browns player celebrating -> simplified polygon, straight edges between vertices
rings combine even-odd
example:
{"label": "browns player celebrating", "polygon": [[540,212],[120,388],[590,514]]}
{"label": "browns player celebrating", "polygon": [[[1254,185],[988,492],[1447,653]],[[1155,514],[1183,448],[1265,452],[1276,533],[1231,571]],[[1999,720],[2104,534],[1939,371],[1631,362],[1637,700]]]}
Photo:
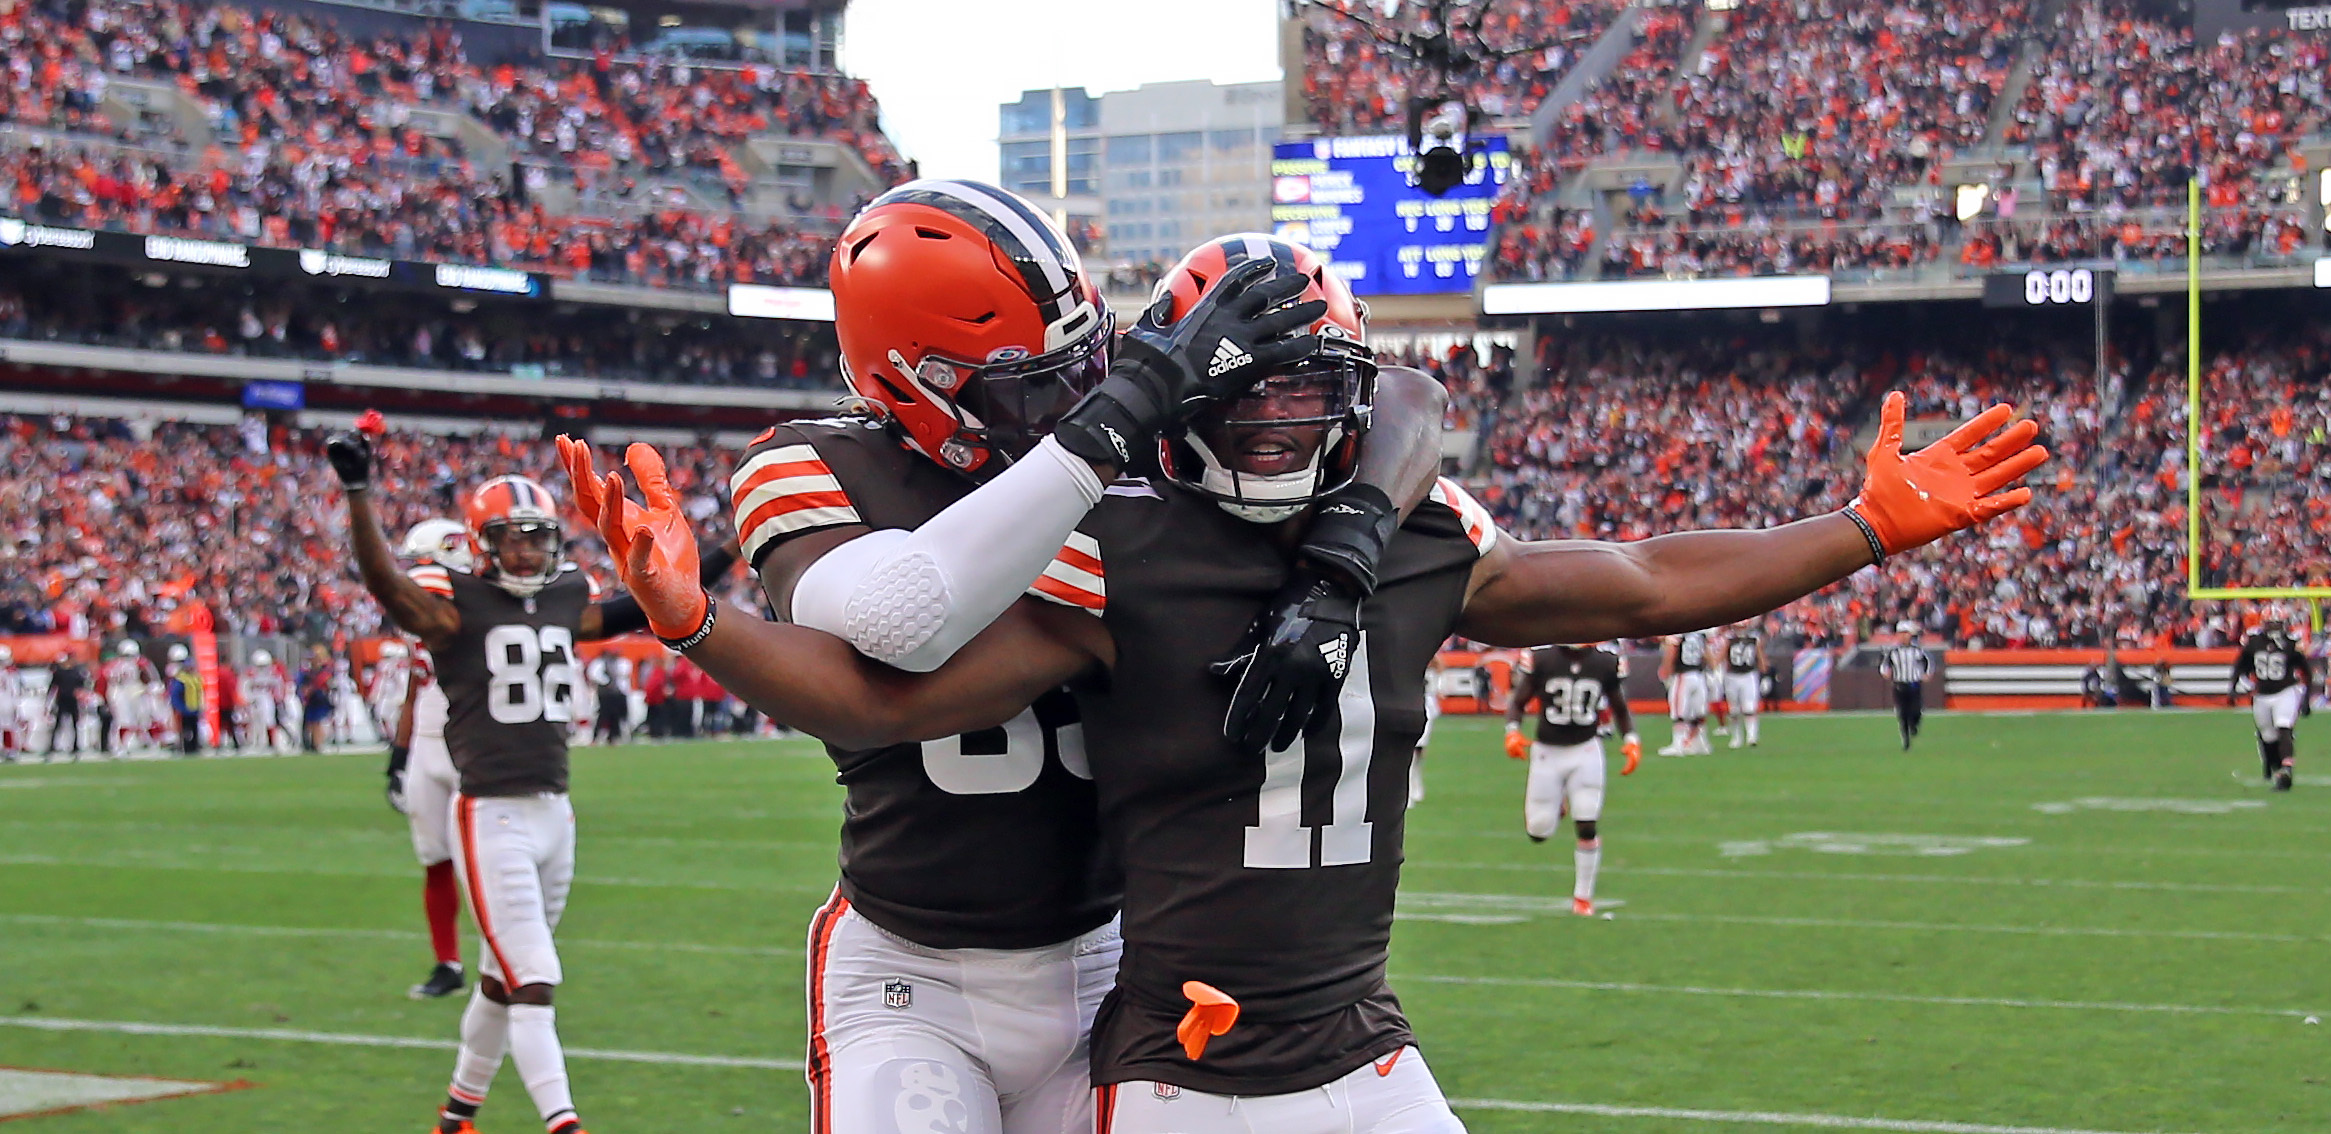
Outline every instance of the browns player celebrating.
{"label": "browns player celebrating", "polygon": [[[599,603],[586,576],[561,566],[562,533],[554,499],[545,487],[525,477],[505,475],[478,487],[464,507],[477,573],[447,572],[420,582],[399,571],[371,504],[372,436],[383,429],[378,413],[368,412],[355,430],[327,439],[327,456],[347,493],[352,544],[362,580],[395,624],[429,649],[449,707],[444,739],[460,785],[451,802],[453,862],[486,945],[477,988],[462,1018],[460,1053],[437,1128],[444,1134],[474,1134],[473,1120],[506,1053],[512,1058],[550,1134],[581,1134],[555,1025],[553,994],[563,975],[552,936],[568,897],[574,867],[574,824],[568,797],[568,737],[579,681],[572,643],[627,632],[646,624],[637,604],[626,597]],[[709,587],[734,559],[725,547],[704,558],[699,581]]]}
{"label": "browns player celebrating", "polygon": [[[1425,1066],[1384,976],[1402,841],[1408,756],[1421,726],[1425,664],[1452,631],[1496,645],[1656,636],[1725,623],[1780,605],[1882,559],[2023,505],[2030,491],[2007,487],[2045,460],[2034,422],[2019,423],[1986,441],[2013,413],[1999,405],[1919,454],[1901,455],[1902,397],[1889,397],[1862,494],[1841,511],[1769,530],[1692,532],[1627,544],[1512,541],[1455,485],[1443,485],[1389,537],[1365,602],[1325,604],[1286,589],[1306,572],[1294,556],[1305,520],[1349,474],[1376,377],[1357,304],[1312,252],[1263,236],[1234,236],[1200,247],[1170,273],[1147,321],[1170,326],[1258,260],[1319,304],[1313,353],[1260,375],[1244,397],[1203,408],[1185,427],[1160,430],[1157,479],[1113,496],[1084,520],[1109,584],[1100,604],[1040,619],[1001,620],[927,675],[880,671],[797,629],[730,617],[713,624],[706,596],[687,582],[694,544],[652,450],[633,449],[649,506],[604,500],[600,528],[660,633],[689,628],[690,656],[772,717],[814,733],[857,739],[972,727],[1073,681],[1105,838],[1124,868],[1123,962],[1091,1037],[1102,1126],[1115,1132],[1461,1130]],[[1252,681],[1224,679],[1270,660],[1293,642],[1347,674],[1321,713],[1291,737],[1251,726]],[[1258,609],[1270,636],[1252,637]]]}
{"label": "browns player celebrating", "polygon": [[[755,441],[731,481],[737,529],[773,606],[796,622],[849,639],[862,653],[906,670],[933,670],[1000,611],[1011,626],[1097,614],[1108,593],[1091,538],[1074,533],[1119,457],[1115,438],[1154,432],[1163,417],[1120,413],[1080,399],[1116,399],[1132,367],[1168,396],[1146,399],[1129,390],[1116,404],[1186,402],[1200,373],[1216,369],[1224,336],[1258,368],[1314,349],[1276,341],[1318,313],[1271,314],[1297,285],[1250,293],[1230,284],[1178,337],[1111,363],[1110,319],[1065,236],[1024,200],[988,184],[918,180],[877,198],[841,236],[832,269],[841,350],[864,412],[844,419],[780,424]],[[1008,721],[923,743],[830,744],[848,799],[841,834],[841,884],[810,928],[809,1063],[813,1130],[896,1131],[903,1099],[961,1106],[971,1131],[1051,1131],[1091,1124],[1086,1036],[1117,965],[1119,877],[1100,852],[1089,761],[1073,696],[1057,688],[1002,708]],[[1392,415],[1413,427],[1372,446],[1354,512],[1389,515],[1389,495],[1366,481],[1425,488],[1438,453],[1439,387],[1417,375]],[[916,603],[897,604],[887,580],[924,575],[945,585]],[[585,448],[564,445],[580,499],[597,489]],[[1254,378],[1228,365],[1211,381],[1237,391]],[[1067,418],[1063,440],[1040,441]]]}

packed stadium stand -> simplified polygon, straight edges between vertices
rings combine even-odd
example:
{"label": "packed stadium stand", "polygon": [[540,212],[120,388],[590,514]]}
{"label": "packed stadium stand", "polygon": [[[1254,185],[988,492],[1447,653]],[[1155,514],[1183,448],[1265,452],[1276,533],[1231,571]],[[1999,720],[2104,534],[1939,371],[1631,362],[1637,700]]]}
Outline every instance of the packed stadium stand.
{"label": "packed stadium stand", "polygon": [[[604,50],[588,61],[473,58],[451,25],[411,20],[396,33],[345,34],[332,19],[228,4],[53,0],[0,10],[0,38],[10,65],[0,92],[0,175],[22,216],[47,223],[232,239],[361,255],[519,267],[561,276],[666,288],[821,282],[826,238],[863,197],[908,175],[879,126],[876,102],[860,80],[761,63],[723,69],[670,61],[621,62]],[[811,137],[847,149],[858,177],[830,176],[826,193],[774,180],[772,164],[754,141]]]}
{"label": "packed stadium stand", "polygon": [[[64,633],[107,641],[160,634],[194,603],[208,608],[221,633],[346,643],[382,632],[380,605],[364,593],[347,555],[343,513],[316,507],[316,491],[332,477],[320,451],[326,430],[271,426],[255,416],[238,425],[10,415],[0,418],[0,556],[8,565],[0,586],[0,633]],[[517,472],[566,489],[550,445],[528,438],[395,433],[380,443],[383,523],[395,534],[432,515],[459,516],[459,494],[493,476]],[[665,446],[673,476],[703,537],[715,543],[726,538],[725,486],[737,452],[698,446]],[[605,579],[604,552],[579,516],[569,516],[570,557]]]}

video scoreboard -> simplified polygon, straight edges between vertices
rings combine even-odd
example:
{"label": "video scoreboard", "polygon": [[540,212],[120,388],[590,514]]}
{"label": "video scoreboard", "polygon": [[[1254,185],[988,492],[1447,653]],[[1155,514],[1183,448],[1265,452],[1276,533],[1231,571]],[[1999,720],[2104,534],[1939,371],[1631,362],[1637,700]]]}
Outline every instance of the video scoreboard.
{"label": "video scoreboard", "polygon": [[1486,252],[1491,207],[1512,171],[1512,157],[1502,136],[1476,140],[1476,166],[1462,184],[1440,197],[1429,196],[1415,185],[1416,158],[1403,136],[1360,136],[1282,142],[1276,146],[1272,166],[1274,235],[1316,249],[1359,295],[1465,293],[1472,291]]}

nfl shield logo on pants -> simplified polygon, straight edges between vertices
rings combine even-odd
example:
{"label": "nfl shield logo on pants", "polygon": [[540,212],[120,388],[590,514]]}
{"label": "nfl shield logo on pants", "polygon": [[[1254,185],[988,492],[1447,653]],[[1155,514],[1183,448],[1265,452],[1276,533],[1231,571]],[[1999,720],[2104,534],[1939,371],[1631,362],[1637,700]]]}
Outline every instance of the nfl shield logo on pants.
{"label": "nfl shield logo on pants", "polygon": [[1165,1101],[1171,1101],[1178,1098],[1181,1089],[1176,1085],[1164,1083],[1153,1083],[1153,1093],[1158,1100]]}
{"label": "nfl shield logo on pants", "polygon": [[904,980],[894,979],[885,983],[883,987],[883,1002],[886,1007],[892,1009],[907,1009],[912,1003],[912,988],[910,983]]}

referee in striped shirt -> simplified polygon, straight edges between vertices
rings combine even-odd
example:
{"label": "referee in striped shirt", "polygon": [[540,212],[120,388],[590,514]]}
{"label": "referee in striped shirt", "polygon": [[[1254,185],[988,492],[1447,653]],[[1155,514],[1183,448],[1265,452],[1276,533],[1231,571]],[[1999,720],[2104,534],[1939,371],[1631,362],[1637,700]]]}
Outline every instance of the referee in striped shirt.
{"label": "referee in striped shirt", "polygon": [[1894,702],[1904,750],[1909,750],[1913,739],[1919,731],[1923,713],[1923,682],[1932,670],[1931,660],[1920,644],[1921,628],[1917,622],[1905,620],[1897,624],[1896,630],[1902,635],[1902,643],[1886,651],[1881,661],[1880,672],[1892,682]]}

